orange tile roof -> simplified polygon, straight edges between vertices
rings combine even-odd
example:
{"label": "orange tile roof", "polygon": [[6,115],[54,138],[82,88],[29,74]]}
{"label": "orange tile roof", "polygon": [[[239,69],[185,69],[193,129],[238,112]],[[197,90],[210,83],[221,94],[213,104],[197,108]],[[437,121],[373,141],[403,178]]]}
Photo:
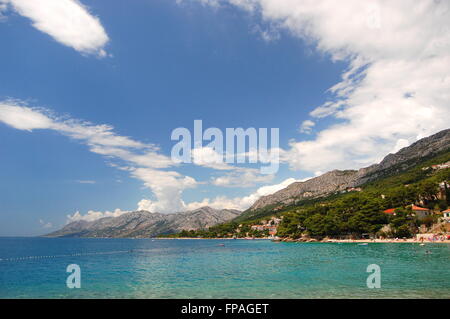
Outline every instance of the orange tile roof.
{"label": "orange tile roof", "polygon": [[412,210],[415,211],[429,211],[429,209],[424,208],[414,205],[412,205]]}
{"label": "orange tile roof", "polygon": [[384,211],[384,213],[389,214],[394,214],[395,212],[395,208],[391,208],[393,209],[388,209]]}

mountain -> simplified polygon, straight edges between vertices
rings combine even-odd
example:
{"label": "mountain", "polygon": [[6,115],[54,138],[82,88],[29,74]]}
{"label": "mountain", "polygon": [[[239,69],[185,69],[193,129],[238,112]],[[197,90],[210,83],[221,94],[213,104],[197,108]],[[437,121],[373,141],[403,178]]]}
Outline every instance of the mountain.
{"label": "mountain", "polygon": [[380,163],[358,170],[349,170],[343,171],[335,170],[304,182],[297,182],[290,185],[286,188],[270,195],[262,197],[254,203],[250,209],[238,218],[241,219],[253,216],[255,211],[262,210],[270,207],[290,205],[302,200],[313,199],[345,191],[352,191],[365,184],[382,177],[392,175],[407,170],[407,169],[432,156],[450,148],[450,128],[429,137],[420,140],[394,154],[387,155]]}
{"label": "mountain", "polygon": [[46,237],[94,237],[117,238],[143,238],[154,237],[163,234],[169,234],[178,232],[182,230],[193,230],[204,229],[236,218],[242,212],[228,209],[218,210],[208,207],[203,207],[196,210],[171,214],[151,213],[147,211],[140,211],[130,212],[117,217],[106,217],[90,222],[82,220],[73,222],[68,224],[60,230],[46,235]]}

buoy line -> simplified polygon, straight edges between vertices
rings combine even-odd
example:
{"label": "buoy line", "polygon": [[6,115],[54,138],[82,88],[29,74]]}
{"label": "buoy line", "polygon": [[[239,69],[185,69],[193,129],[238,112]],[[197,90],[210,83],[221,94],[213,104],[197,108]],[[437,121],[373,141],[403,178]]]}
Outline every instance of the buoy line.
{"label": "buoy line", "polygon": [[10,262],[23,261],[32,260],[49,259],[53,258],[74,257],[90,256],[95,255],[105,255],[118,254],[129,253],[133,252],[130,250],[126,250],[128,251],[119,251],[97,252],[78,253],[66,254],[57,255],[35,256],[16,257],[10,258],[0,258],[0,262]]}

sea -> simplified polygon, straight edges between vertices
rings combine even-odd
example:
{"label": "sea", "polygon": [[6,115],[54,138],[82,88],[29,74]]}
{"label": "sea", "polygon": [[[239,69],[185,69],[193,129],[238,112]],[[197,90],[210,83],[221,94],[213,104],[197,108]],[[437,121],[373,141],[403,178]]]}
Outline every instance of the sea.
{"label": "sea", "polygon": [[54,238],[0,238],[0,298],[191,298],[249,298],[266,299],[289,298],[355,298],[360,299],[383,298],[450,298],[450,244],[427,244],[423,246],[413,243],[371,243],[364,245],[353,243],[287,243],[264,240],[207,240],[121,239]]}

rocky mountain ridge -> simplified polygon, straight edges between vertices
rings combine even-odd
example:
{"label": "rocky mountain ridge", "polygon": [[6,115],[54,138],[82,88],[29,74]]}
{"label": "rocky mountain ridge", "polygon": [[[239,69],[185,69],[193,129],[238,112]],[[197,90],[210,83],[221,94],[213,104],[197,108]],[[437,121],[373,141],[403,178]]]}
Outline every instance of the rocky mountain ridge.
{"label": "rocky mountain ridge", "polygon": [[204,207],[191,211],[169,214],[153,213],[146,211],[137,211],[126,213],[117,217],[107,217],[92,221],[79,220],[69,223],[60,230],[46,235],[46,237],[91,237],[114,238],[143,238],[154,237],[163,234],[168,234],[178,232],[182,230],[191,230],[204,229],[222,223],[226,222],[238,216],[241,212],[236,210],[228,209],[219,210],[208,207]]}

